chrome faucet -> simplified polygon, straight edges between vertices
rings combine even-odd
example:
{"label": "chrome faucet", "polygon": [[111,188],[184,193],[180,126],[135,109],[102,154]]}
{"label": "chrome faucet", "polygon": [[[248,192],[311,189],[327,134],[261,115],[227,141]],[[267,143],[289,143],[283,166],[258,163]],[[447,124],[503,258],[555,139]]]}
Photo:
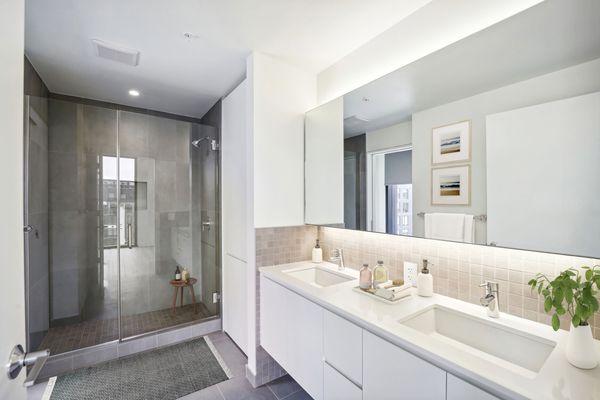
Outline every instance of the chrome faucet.
{"label": "chrome faucet", "polygon": [[481,305],[487,308],[487,316],[494,318],[499,318],[499,299],[498,301],[499,293],[499,283],[491,281],[487,281],[479,286],[481,287],[485,287],[486,291],[485,296],[480,299]]}
{"label": "chrome faucet", "polygon": [[340,248],[336,248],[331,251],[330,261],[339,263],[338,264],[338,270],[343,271],[345,268],[343,257],[343,250]]}

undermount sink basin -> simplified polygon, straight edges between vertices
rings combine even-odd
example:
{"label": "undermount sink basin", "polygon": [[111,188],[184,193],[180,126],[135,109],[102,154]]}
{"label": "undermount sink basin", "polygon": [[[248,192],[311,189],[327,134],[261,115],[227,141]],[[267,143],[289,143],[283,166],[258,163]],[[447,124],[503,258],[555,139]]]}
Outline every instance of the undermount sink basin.
{"label": "undermount sink basin", "polygon": [[472,354],[501,366],[519,373],[527,377],[532,378],[536,376],[555,347],[555,342],[478,317],[470,315],[445,307],[435,305],[398,322],[464,352]]}
{"label": "undermount sink basin", "polygon": [[354,278],[345,274],[336,272],[317,266],[313,266],[307,268],[284,271],[283,272],[290,276],[320,288],[327,287],[353,280]]}

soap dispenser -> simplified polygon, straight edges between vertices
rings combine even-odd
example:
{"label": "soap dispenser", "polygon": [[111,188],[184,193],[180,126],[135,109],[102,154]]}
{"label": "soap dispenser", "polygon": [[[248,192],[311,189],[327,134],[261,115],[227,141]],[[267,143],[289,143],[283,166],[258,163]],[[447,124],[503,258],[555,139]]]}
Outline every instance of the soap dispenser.
{"label": "soap dispenser", "polygon": [[376,289],[378,285],[385,283],[388,281],[388,271],[386,267],[384,266],[383,261],[379,260],[381,261],[377,261],[377,265],[374,267],[373,272],[373,288]]}
{"label": "soap dispenser", "polygon": [[312,250],[312,262],[315,263],[321,263],[322,261],[322,249],[319,244],[319,239],[316,239],[316,244],[314,248]]}
{"label": "soap dispenser", "polygon": [[372,288],[373,284],[372,272],[368,264],[364,263],[362,267],[359,272],[359,285],[360,289],[367,290]]}
{"label": "soap dispenser", "polygon": [[433,278],[429,271],[428,266],[430,265],[425,258],[423,261],[423,267],[421,271],[417,277],[417,292],[419,296],[428,297],[433,296]]}

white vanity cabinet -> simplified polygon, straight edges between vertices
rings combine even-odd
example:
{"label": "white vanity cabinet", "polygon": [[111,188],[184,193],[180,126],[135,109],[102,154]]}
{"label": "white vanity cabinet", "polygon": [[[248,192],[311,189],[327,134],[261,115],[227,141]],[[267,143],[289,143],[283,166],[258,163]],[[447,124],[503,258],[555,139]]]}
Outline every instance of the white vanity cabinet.
{"label": "white vanity cabinet", "polygon": [[323,396],[323,309],[314,303],[274,282],[261,276],[260,281],[260,344],[302,387],[314,400],[322,400]]}
{"label": "white vanity cabinet", "polygon": [[324,364],[324,400],[362,400],[362,390],[352,382],[331,366],[326,361]]}
{"label": "white vanity cabinet", "polygon": [[394,400],[398,399],[425,400],[498,400],[496,397],[360,327],[283,286],[261,275],[260,282],[260,344],[303,388],[314,400]]}
{"label": "white vanity cabinet", "polygon": [[324,359],[329,365],[333,367],[358,386],[362,385],[363,365],[363,329],[344,319],[324,309],[324,319],[323,326]]}
{"label": "white vanity cabinet", "polygon": [[498,398],[467,382],[447,372],[447,395],[446,400],[499,400]]}
{"label": "white vanity cabinet", "polygon": [[287,301],[289,290],[274,282],[261,276],[260,281],[260,344],[277,362],[285,368],[289,361],[288,348],[288,333],[287,324],[281,318],[286,318],[287,308]]}
{"label": "white vanity cabinet", "polygon": [[446,400],[446,372],[439,368],[376,336],[363,330],[363,400],[392,400],[403,398],[414,400]]}

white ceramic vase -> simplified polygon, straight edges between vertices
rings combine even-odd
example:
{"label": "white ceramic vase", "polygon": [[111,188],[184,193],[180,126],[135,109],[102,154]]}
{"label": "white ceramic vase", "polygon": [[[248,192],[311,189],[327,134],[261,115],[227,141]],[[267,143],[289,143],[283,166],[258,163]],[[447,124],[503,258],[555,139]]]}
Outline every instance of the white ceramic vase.
{"label": "white ceramic vase", "polygon": [[566,356],[569,362],[575,367],[583,369],[594,369],[598,364],[598,356],[590,325],[574,327],[571,323],[570,331],[568,337],[566,349]]}

